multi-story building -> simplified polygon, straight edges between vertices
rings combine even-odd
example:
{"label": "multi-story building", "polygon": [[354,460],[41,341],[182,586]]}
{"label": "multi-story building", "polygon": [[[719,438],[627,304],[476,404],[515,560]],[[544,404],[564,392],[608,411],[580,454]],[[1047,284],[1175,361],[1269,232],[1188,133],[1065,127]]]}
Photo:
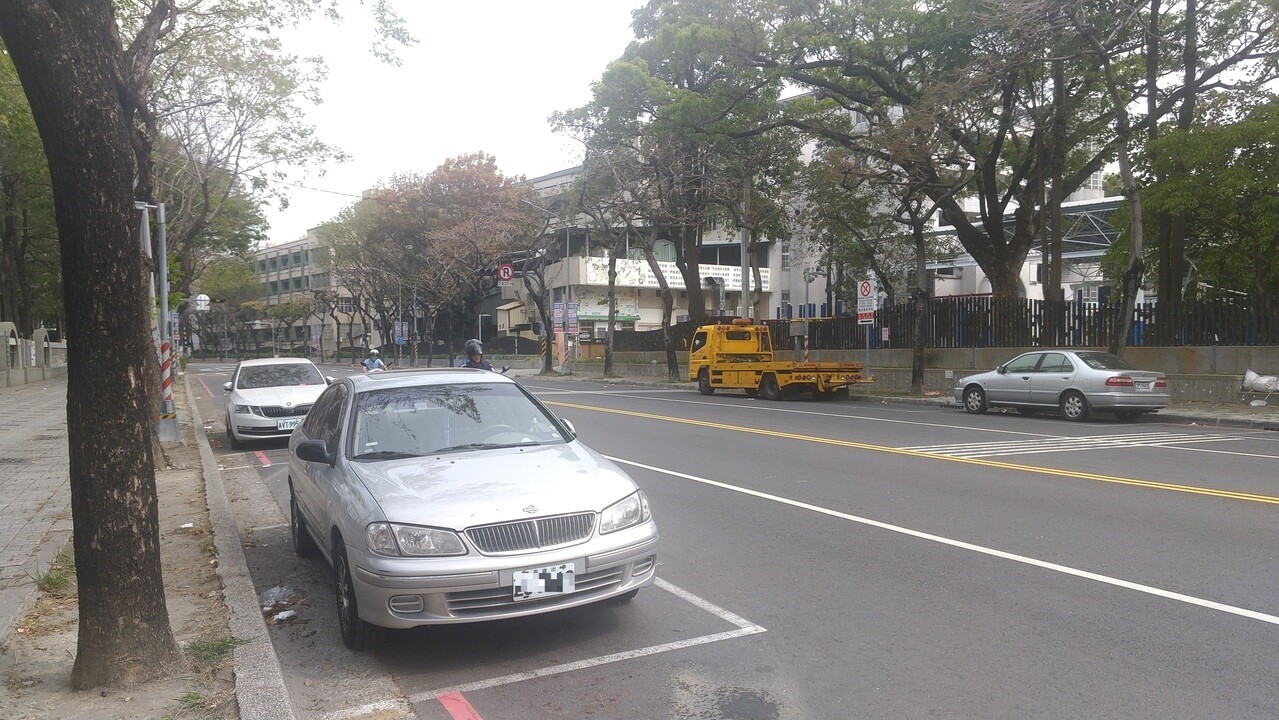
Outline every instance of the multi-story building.
{"label": "multi-story building", "polygon": [[[261,248],[255,251],[253,260],[255,269],[264,288],[263,303],[269,307],[291,299],[300,299],[312,303],[313,313],[287,329],[272,320],[263,320],[264,328],[270,327],[273,345],[280,349],[290,349],[299,346],[309,346],[312,352],[332,357],[338,348],[352,345],[361,346],[364,342],[365,328],[348,293],[341,287],[334,284],[320,254],[324,250],[313,231],[295,241]],[[334,311],[318,297],[315,291],[330,291],[335,305]],[[369,339],[372,346],[380,343],[376,335]]]}
{"label": "multi-story building", "polygon": [[[551,228],[556,237],[549,252],[550,261],[545,271],[552,303],[563,303],[565,310],[576,306],[577,337],[585,342],[600,339],[607,330],[609,249],[581,222]],[[713,224],[704,231],[699,266],[706,308],[710,314],[736,315],[742,312],[742,243],[737,235]],[[616,329],[653,330],[661,327],[663,309],[658,281],[638,248],[627,247],[618,259],[615,292],[617,304]],[[803,297],[802,273],[790,273],[788,244],[765,240],[759,244],[760,284],[751,283],[758,310],[746,307],[746,313],[771,318],[783,313],[792,296]],[[526,301],[522,284],[514,281],[486,304],[486,313],[492,311],[498,335],[536,336],[536,311],[532,303]],[[666,282],[676,296],[674,322],[688,318],[687,287],[676,265],[676,247],[671,241],[661,240],[654,249]],[[581,170],[575,167],[530,180],[541,197],[548,202],[567,191]],[[563,322],[571,321],[567,311]]]}

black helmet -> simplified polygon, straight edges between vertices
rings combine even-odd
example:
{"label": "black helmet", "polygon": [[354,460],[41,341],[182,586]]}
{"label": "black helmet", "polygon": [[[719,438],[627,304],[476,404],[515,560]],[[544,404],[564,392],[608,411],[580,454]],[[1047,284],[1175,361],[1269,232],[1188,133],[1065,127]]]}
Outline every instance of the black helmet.
{"label": "black helmet", "polygon": [[477,339],[470,339],[465,343],[464,348],[465,354],[468,356],[483,355],[483,347],[481,341]]}

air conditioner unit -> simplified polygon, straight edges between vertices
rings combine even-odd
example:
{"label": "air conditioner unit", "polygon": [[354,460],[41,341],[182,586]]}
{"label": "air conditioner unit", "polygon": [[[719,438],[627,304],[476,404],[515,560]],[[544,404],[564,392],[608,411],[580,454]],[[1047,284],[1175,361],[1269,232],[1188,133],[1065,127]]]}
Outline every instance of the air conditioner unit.
{"label": "air conditioner unit", "polygon": [[676,316],[676,322],[686,322],[690,320],[692,316],[686,314]]}

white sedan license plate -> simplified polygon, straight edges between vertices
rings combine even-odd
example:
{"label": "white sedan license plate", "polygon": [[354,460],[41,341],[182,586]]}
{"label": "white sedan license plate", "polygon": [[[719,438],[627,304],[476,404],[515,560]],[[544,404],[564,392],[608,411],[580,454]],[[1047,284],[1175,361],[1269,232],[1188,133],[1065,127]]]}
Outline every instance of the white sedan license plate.
{"label": "white sedan license plate", "polygon": [[536,569],[520,570],[513,572],[513,600],[517,602],[545,596],[574,592],[575,563],[565,563],[559,565]]}
{"label": "white sedan license plate", "polygon": [[303,418],[293,418],[291,419],[282,419],[277,421],[277,430],[289,430],[297,428]]}

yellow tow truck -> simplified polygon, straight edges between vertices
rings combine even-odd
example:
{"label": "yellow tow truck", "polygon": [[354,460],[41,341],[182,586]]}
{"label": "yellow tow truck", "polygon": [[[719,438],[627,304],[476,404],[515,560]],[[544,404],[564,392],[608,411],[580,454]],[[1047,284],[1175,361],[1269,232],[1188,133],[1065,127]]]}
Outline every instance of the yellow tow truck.
{"label": "yellow tow truck", "polygon": [[741,389],[751,398],[757,395],[769,400],[779,400],[783,395],[810,392],[816,399],[827,400],[846,393],[851,384],[875,382],[873,377],[863,378],[864,362],[796,362],[777,359],[768,326],[753,324],[749,319],[739,318],[729,323],[718,322],[701,326],[695,331],[690,348],[689,379],[697,382],[699,393],[710,396],[718,389]]}

